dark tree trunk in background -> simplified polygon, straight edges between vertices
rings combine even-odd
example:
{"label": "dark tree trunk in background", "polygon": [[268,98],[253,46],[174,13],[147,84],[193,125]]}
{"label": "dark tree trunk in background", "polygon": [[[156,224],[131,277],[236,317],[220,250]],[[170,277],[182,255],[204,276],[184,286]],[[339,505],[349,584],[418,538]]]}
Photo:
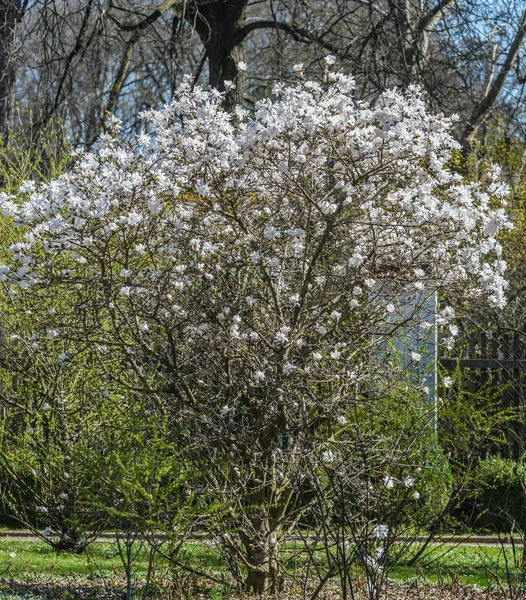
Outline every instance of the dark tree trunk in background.
{"label": "dark tree trunk in background", "polygon": [[228,0],[224,2],[213,2],[206,4],[195,3],[194,8],[189,8],[190,16],[205,48],[209,67],[209,85],[221,91],[225,91],[225,81],[231,81],[236,85],[227,92],[226,105],[230,108],[243,102],[244,94],[244,72],[238,69],[237,65],[244,58],[243,45],[243,39],[240,38],[239,33],[244,24],[245,8],[248,0]]}
{"label": "dark tree trunk in background", "polygon": [[15,66],[14,62],[16,47],[16,28],[21,12],[21,5],[19,0],[0,0],[0,135],[6,144],[9,130],[13,123],[15,96]]}

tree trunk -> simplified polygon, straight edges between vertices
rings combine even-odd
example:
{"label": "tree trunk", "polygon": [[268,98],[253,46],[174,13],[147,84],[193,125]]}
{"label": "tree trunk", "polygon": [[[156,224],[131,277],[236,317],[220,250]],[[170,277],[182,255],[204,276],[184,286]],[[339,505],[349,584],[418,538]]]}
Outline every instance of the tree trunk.
{"label": "tree trunk", "polygon": [[225,101],[226,108],[231,108],[243,102],[245,77],[243,71],[238,69],[238,63],[244,59],[243,41],[239,41],[238,32],[244,24],[246,0],[227,0],[223,2],[213,2],[196,7],[188,13],[187,18],[190,17],[205,47],[209,69],[209,82],[210,86],[222,92],[226,91],[225,81],[231,81],[234,85],[228,90]]}
{"label": "tree trunk", "polygon": [[246,551],[246,557],[248,562],[252,567],[247,569],[246,587],[247,591],[260,595],[269,592],[273,594],[280,593],[282,586],[282,579],[279,567],[279,543],[276,537],[266,533],[263,537],[256,535],[241,535]]}
{"label": "tree trunk", "polygon": [[281,586],[281,576],[279,562],[280,523],[272,516],[273,502],[283,509],[279,511],[282,519],[290,496],[280,497],[275,495],[275,482],[272,475],[271,457],[270,452],[251,480],[247,482],[247,494],[244,504],[248,509],[244,516],[250,525],[239,534],[245,549],[245,558],[249,566],[247,570],[246,587],[247,591],[260,595],[266,592],[279,593]]}
{"label": "tree trunk", "polygon": [[14,118],[15,84],[15,69],[14,58],[16,47],[16,27],[20,15],[21,7],[19,0],[0,0],[0,135],[6,144],[9,131],[12,126]]}
{"label": "tree trunk", "polygon": [[401,56],[400,80],[403,87],[413,84],[418,83],[429,66],[428,60],[430,37],[432,32],[446,15],[449,10],[456,4],[457,0],[441,0],[425,14],[415,2],[409,0],[404,2],[392,4],[397,25],[400,32]]}
{"label": "tree trunk", "polygon": [[268,543],[265,541],[254,540],[249,535],[246,539],[245,546],[247,554],[247,560],[251,566],[248,570],[246,581],[246,588],[249,593],[262,594],[268,590],[270,581],[268,549]]}
{"label": "tree trunk", "polygon": [[245,515],[250,524],[246,531],[241,532],[240,536],[246,551],[246,559],[249,565],[246,582],[247,591],[257,594],[262,594],[268,590],[270,570],[269,557],[269,523],[266,504],[266,487],[263,482],[264,478],[263,469],[247,484],[247,503],[250,511]]}

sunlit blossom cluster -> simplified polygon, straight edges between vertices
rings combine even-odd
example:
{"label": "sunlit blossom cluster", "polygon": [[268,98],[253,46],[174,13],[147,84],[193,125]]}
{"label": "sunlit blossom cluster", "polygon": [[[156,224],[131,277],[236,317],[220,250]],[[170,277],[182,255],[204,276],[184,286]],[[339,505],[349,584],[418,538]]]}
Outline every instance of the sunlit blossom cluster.
{"label": "sunlit blossom cluster", "polygon": [[[488,184],[466,183],[446,166],[457,145],[450,134],[450,119],[427,113],[418,89],[386,92],[372,105],[355,98],[353,78],[330,72],[324,85],[306,80],[292,86],[276,85],[273,98],[259,101],[251,113],[239,107],[231,114],[223,109],[221,93],[193,86],[187,79],[170,105],[143,115],[144,132],[131,141],[122,141],[117,120],[112,131],[102,136],[93,152],[79,152],[74,170],[47,184],[24,183],[18,197],[0,195],[0,210],[20,226],[20,241],[10,246],[12,261],[0,267],[0,279],[13,296],[30,287],[45,295],[67,289],[68,299],[39,321],[41,329],[28,344],[56,344],[58,362],[65,365],[72,359],[61,343],[73,337],[103,356],[121,354],[130,368],[143,372],[145,361],[136,357],[155,356],[159,374],[168,377],[180,398],[215,398],[223,408],[240,401],[259,402],[286,394],[288,407],[303,405],[314,381],[327,381],[327,399],[340,404],[364,377],[364,350],[398,334],[397,314],[416,327],[423,318],[416,302],[409,316],[402,306],[406,297],[426,298],[439,289],[459,298],[486,295],[492,305],[503,306],[506,283],[497,232],[509,225],[503,206],[507,190],[493,170]],[[447,341],[455,337],[454,310],[447,306],[436,319]],[[419,325],[423,336],[433,324],[433,314]],[[415,349],[409,362],[421,360]]]}

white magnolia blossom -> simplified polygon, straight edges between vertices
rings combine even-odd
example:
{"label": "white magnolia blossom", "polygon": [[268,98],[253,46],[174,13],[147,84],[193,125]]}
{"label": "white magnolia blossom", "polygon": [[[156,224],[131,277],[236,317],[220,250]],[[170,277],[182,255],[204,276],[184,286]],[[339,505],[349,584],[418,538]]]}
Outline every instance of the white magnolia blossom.
{"label": "white magnolia blossom", "polygon": [[255,381],[258,382],[260,382],[264,380],[265,378],[265,373],[262,371],[259,370],[255,371],[253,376]]}
{"label": "white magnolia blossom", "polygon": [[[367,378],[378,349],[386,345],[386,332],[400,308],[398,299],[439,290],[464,300],[484,295],[492,305],[503,306],[506,283],[497,232],[510,226],[504,210],[507,187],[499,182],[497,170],[490,170],[487,183],[466,183],[446,166],[457,144],[449,133],[450,119],[428,114],[418,88],[383,93],[373,105],[355,98],[353,78],[335,72],[326,74],[327,85],[302,80],[294,86],[276,85],[274,98],[257,101],[253,112],[223,110],[224,94],[194,86],[190,77],[182,84],[170,105],[144,114],[145,132],[134,140],[122,141],[116,129],[102,135],[93,152],[77,152],[75,169],[48,183],[26,182],[17,198],[0,193],[0,210],[19,226],[20,237],[10,248],[11,259],[0,267],[1,283],[13,297],[36,290],[49,300],[39,333],[42,353],[58,342],[83,344],[71,354],[77,361],[86,347],[103,363],[126,364],[125,378],[136,377],[141,384],[165,378],[151,388],[164,390],[191,412],[196,402],[209,403],[214,415],[236,411],[238,401],[247,415],[255,407],[268,406],[267,422],[287,423],[288,409],[301,397],[339,414]],[[448,345],[456,333],[453,308],[445,307],[436,319]],[[426,335],[418,304],[403,319]],[[422,356],[413,351],[411,361],[418,364]],[[144,373],[151,366],[151,379]]]}
{"label": "white magnolia blossom", "polygon": [[389,530],[388,526],[383,524],[376,525],[373,531],[373,534],[376,539],[381,540],[386,539],[389,535]]}
{"label": "white magnolia blossom", "polygon": [[443,381],[443,383],[444,387],[449,388],[453,385],[453,379],[449,376],[444,376]]}
{"label": "white magnolia blossom", "polygon": [[420,353],[415,352],[417,351],[412,351],[410,356],[411,362],[416,363],[418,363],[421,359],[422,358]]}
{"label": "white magnolia blossom", "polygon": [[329,449],[322,452],[322,461],[326,464],[330,464],[334,462],[335,458],[333,451]]}
{"label": "white magnolia blossom", "polygon": [[409,476],[406,476],[404,479],[404,485],[409,488],[413,486],[415,481],[413,477]]}

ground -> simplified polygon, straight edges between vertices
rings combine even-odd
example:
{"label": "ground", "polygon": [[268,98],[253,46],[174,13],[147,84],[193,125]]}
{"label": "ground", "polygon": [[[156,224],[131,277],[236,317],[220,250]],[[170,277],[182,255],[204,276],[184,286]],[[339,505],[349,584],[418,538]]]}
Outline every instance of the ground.
{"label": "ground", "polygon": [[[63,580],[37,583],[29,583],[20,581],[2,582],[1,586],[6,592],[0,592],[0,600],[122,600],[124,581],[112,580],[86,581]],[[412,584],[392,584],[388,589],[387,600],[523,600],[526,595],[511,595],[504,590],[486,590],[475,587],[451,584],[447,585],[427,585],[414,583]],[[178,586],[170,587],[166,586],[156,597],[160,600],[184,599],[189,600],[249,600],[245,597],[225,590],[223,592],[204,588],[188,589],[184,591]],[[337,585],[329,585],[324,593],[318,596],[318,600],[341,600],[341,593]],[[288,590],[281,596],[280,600],[299,600],[303,598],[301,585],[296,591]]]}

